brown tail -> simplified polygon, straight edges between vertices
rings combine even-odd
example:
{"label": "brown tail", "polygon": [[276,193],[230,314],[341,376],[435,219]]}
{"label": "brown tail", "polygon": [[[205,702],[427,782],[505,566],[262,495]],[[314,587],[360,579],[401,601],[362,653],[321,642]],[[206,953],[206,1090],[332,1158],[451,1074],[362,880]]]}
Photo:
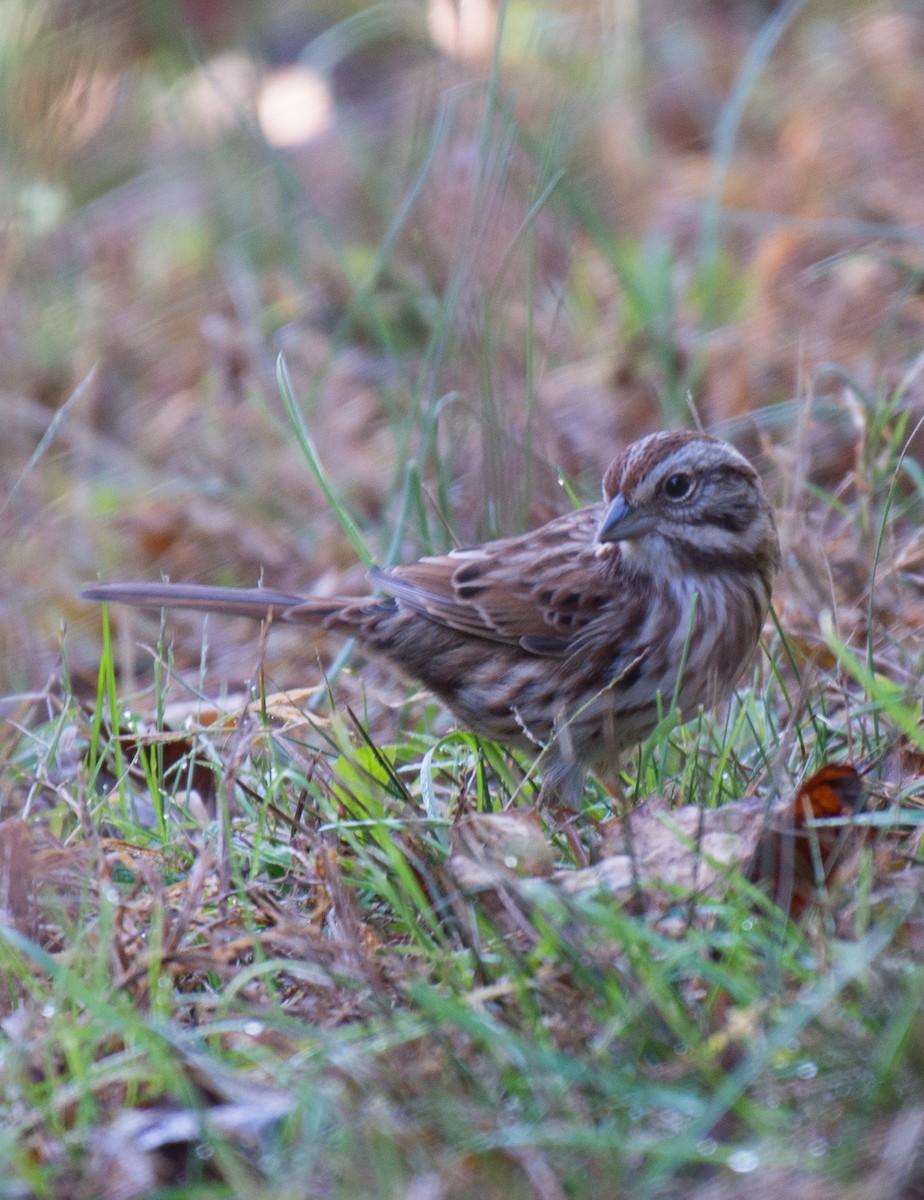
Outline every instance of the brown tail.
{"label": "brown tail", "polygon": [[114,603],[122,603],[144,608],[180,608],[248,617],[259,620],[284,617],[293,610],[298,609],[294,619],[310,623],[320,623],[343,607],[344,600],[325,600],[283,593],[263,588],[229,588],[175,583],[117,582],[95,584],[82,589],[80,594],[83,599]]}

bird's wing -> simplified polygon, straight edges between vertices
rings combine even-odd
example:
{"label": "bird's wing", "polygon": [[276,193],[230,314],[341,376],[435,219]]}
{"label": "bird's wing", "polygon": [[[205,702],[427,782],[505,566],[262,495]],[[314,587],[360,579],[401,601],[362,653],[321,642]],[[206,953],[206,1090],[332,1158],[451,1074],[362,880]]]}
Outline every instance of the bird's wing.
{"label": "bird's wing", "polygon": [[564,515],[533,532],[436,557],[425,558],[416,563],[372,574],[377,585],[398,601],[434,621],[467,635],[519,645],[532,653],[556,657],[566,655],[582,630],[613,597],[613,567],[620,551],[615,545],[607,546],[602,558],[594,536],[600,519],[600,505]]}

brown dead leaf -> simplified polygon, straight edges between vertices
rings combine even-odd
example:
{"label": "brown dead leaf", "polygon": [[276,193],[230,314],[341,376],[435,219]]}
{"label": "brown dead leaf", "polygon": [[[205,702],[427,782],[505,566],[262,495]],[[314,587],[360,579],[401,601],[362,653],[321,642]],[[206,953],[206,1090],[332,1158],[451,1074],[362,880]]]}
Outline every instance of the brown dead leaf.
{"label": "brown dead leaf", "polygon": [[[468,897],[477,896],[478,907],[507,935],[524,945],[532,945],[537,934],[529,916],[530,900],[525,885],[535,878],[547,878],[551,873],[554,861],[553,851],[535,809],[521,808],[502,813],[475,813],[459,819],[453,831],[451,853],[445,868],[453,883]],[[458,914],[461,921],[467,921],[464,906],[458,905]]]}
{"label": "brown dead leaf", "polygon": [[803,783],[790,807],[765,831],[755,852],[751,870],[751,880],[770,885],[773,900],[794,919],[802,915],[815,896],[818,887],[830,882],[836,867],[869,836],[869,829],[849,826],[815,828],[812,823],[820,819],[851,816],[856,812],[862,797],[860,776],[851,764],[827,764]]}
{"label": "brown dead leaf", "polygon": [[501,814],[478,814],[458,822],[448,866],[453,879],[466,893],[478,893],[481,905],[498,916],[500,909],[516,909],[522,922],[521,902],[528,902],[529,893],[518,886],[526,878],[548,878],[567,895],[598,889],[633,902],[641,912],[664,919],[686,900],[723,896],[727,881],[739,872],[755,883],[766,885],[774,901],[793,919],[802,915],[815,896],[818,886],[841,876],[869,836],[869,828],[852,825],[818,826],[814,823],[830,818],[848,818],[856,812],[862,796],[860,775],[851,764],[828,764],[803,783],[793,800],[770,803],[758,797],[747,797],[713,810],[690,805],[671,809],[661,797],[650,797],[625,817],[604,826],[600,860],[585,869],[552,871],[552,849],[533,809]]}
{"label": "brown dead leaf", "polygon": [[604,831],[603,858],[595,865],[576,872],[559,872],[554,878],[567,893],[599,888],[612,893],[633,893],[643,911],[665,914],[682,900],[698,896],[719,896],[723,889],[723,879],[749,862],[766,824],[767,802],[751,797],[713,810],[692,805],[671,809],[661,797],[651,797],[624,818],[610,823]]}
{"label": "brown dead leaf", "polygon": [[92,1138],[92,1155],[89,1170],[103,1200],[134,1200],[162,1187],[182,1182],[193,1155],[216,1137],[231,1144],[248,1158],[255,1159],[266,1140],[293,1108],[295,1102],[288,1094],[237,1080],[235,1087],[237,1098],[231,1102],[215,1103],[203,1109],[164,1105],[123,1112],[108,1125],[98,1130]]}
{"label": "brown dead leaf", "polygon": [[554,854],[536,811],[530,808],[520,808],[501,813],[477,813],[466,816],[457,822],[453,830],[452,847],[448,866],[457,883],[467,891],[480,891],[519,878],[548,877],[554,868]]}
{"label": "brown dead leaf", "polygon": [[[185,790],[198,793],[206,812],[211,815],[214,811],[215,787],[214,765],[197,753],[195,738],[189,734],[165,728],[161,730],[142,730],[135,735],[122,735],[123,745],[131,759],[136,760],[143,753],[153,753],[161,757],[164,777],[181,779]],[[138,780],[143,779],[143,770],[135,764],[129,772]]]}
{"label": "brown dead leaf", "polygon": [[161,757],[164,777],[177,780],[185,791],[197,793],[207,817],[213,815],[216,783],[215,761],[201,752],[198,735],[226,735],[228,739],[242,732],[243,717],[249,717],[254,727],[245,731],[249,744],[260,735],[256,719],[264,717],[275,732],[287,733],[310,724],[315,727],[324,723],[323,718],[306,717],[307,702],[317,694],[318,688],[304,688],[268,695],[257,707],[245,693],[239,693],[226,698],[220,703],[197,699],[172,702],[166,706],[159,727],[143,720],[132,732],[120,734],[126,756],[132,761],[130,772],[134,778],[143,781],[145,773],[136,760],[143,754],[153,753]]}

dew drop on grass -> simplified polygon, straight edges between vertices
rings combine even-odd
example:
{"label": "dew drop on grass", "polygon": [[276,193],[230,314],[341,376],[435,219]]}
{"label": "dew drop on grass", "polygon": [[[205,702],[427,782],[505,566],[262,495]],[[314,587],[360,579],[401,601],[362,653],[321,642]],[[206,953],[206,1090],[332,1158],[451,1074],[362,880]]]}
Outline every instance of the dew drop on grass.
{"label": "dew drop on grass", "polygon": [[685,1114],[677,1110],[671,1109],[663,1109],[660,1113],[660,1120],[662,1127],[671,1132],[676,1133],[681,1132],[687,1122],[687,1118]]}
{"label": "dew drop on grass", "polygon": [[806,1061],[798,1065],[795,1072],[798,1078],[806,1080],[815,1078],[818,1072],[817,1064],[811,1061]]}
{"label": "dew drop on grass", "polygon": [[740,1174],[746,1174],[757,1170],[760,1165],[759,1155],[753,1150],[743,1149],[732,1152],[727,1159],[727,1165],[734,1172]]}

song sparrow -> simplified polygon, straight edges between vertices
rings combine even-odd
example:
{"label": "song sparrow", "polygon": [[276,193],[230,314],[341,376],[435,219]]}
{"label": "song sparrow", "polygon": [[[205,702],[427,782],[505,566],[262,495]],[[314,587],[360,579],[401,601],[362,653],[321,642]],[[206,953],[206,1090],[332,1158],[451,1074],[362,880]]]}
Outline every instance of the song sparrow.
{"label": "song sparrow", "polygon": [[352,637],[433,692],[467,726],[487,738],[511,745],[544,747],[544,784],[568,804],[579,799],[584,767],[614,767],[622,752],[644,739],[674,700],[683,716],[718,703],[731,692],[755,648],[768,608],[780,552],[772,511],[753,466],[727,443],[695,432],[666,432],[648,436],[630,446],[605,472],[602,502],[560,517],[531,532],[372,574],[373,583],[385,596],[322,599],[258,589],[217,588],[169,583],[105,583],[84,588],[84,598],[150,607],[170,606],[314,624]]}

